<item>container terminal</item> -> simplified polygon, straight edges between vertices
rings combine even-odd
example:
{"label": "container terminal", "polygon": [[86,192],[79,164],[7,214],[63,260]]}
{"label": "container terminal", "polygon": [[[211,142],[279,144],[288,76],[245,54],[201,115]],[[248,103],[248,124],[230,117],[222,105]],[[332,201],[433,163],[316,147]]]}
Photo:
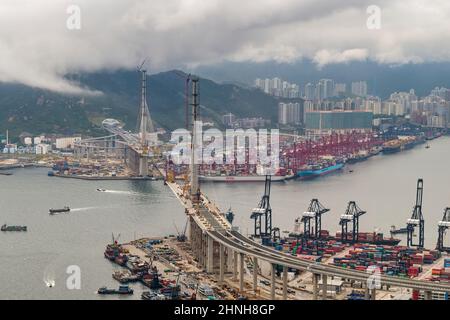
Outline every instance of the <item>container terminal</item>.
{"label": "container terminal", "polygon": [[[163,172],[166,184],[184,207],[187,220],[184,229],[175,236],[169,236],[163,239],[146,239],[120,244],[113,236],[113,243],[107,246],[104,255],[110,261],[123,267],[123,272],[115,272],[112,277],[122,283],[139,281],[150,289],[142,294],[142,299],[278,299],[373,299],[448,299],[450,267],[450,259],[444,246],[444,236],[449,224],[449,210],[445,210],[444,216],[438,225],[438,241],[436,249],[424,249],[424,216],[422,210],[423,180],[419,179],[417,185],[416,201],[411,218],[405,217],[407,240],[406,246],[399,246],[400,240],[377,233],[359,231],[360,218],[367,214],[354,201],[350,201],[346,210],[340,217],[341,232],[333,235],[321,228],[321,221],[330,211],[314,198],[303,215],[295,220],[294,231],[282,239],[279,228],[273,226],[272,208],[270,203],[271,185],[271,175],[265,176],[264,192],[261,200],[248,216],[254,221],[254,231],[251,237],[243,236],[234,224],[232,211],[223,212],[201,191],[199,181],[199,167],[194,160],[193,151],[188,173],[184,177],[184,185],[179,185],[171,172]],[[193,80],[192,95],[193,121],[197,121],[197,110],[199,106],[198,80]],[[194,129],[191,147],[195,151],[196,131]]]}

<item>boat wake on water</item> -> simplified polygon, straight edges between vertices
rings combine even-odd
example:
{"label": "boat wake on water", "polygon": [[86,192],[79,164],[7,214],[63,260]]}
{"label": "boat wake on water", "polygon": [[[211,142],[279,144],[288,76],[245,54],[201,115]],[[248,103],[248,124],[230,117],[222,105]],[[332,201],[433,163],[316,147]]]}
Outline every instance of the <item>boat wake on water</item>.
{"label": "boat wake on water", "polygon": [[100,188],[95,189],[99,192],[106,193],[120,194],[127,195],[136,195],[139,193],[129,191],[117,190],[109,190],[101,188]]}
{"label": "boat wake on water", "polygon": [[55,282],[54,280],[46,279],[48,280],[44,279],[44,281],[47,287],[51,288],[55,286]]}
{"label": "boat wake on water", "polygon": [[76,212],[87,211],[95,209],[97,209],[100,207],[84,207],[82,208],[77,208],[71,209],[71,212]]}

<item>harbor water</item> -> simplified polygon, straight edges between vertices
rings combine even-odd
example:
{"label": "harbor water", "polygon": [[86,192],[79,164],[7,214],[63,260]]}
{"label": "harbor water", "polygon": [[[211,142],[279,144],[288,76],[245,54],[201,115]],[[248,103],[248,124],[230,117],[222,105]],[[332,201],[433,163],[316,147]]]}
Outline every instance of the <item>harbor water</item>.
{"label": "harbor water", "polygon": [[[186,219],[183,209],[167,187],[160,181],[88,181],[46,177],[47,169],[15,169],[12,176],[0,176],[0,224],[29,226],[27,232],[0,232],[0,281],[2,288],[0,299],[139,299],[144,288],[138,285],[134,286],[135,294],[131,297],[102,297],[95,293],[98,288],[105,285],[116,289],[119,284],[110,277],[115,268],[103,255],[105,244],[112,242],[112,233],[120,236],[120,243],[146,236],[162,236],[176,233],[174,223],[180,231],[184,226]],[[430,150],[421,145],[411,150],[387,156],[380,155],[363,162],[346,166],[343,170],[312,181],[291,181],[272,184],[271,203],[273,211],[273,224],[283,231],[293,229],[295,219],[304,212],[312,198],[318,198],[330,211],[323,218],[323,228],[333,233],[339,229],[339,216],[344,213],[348,202],[354,200],[367,214],[361,217],[360,231],[379,231],[389,235],[390,226],[404,227],[415,203],[416,184],[418,178],[424,178],[424,206],[426,247],[434,248],[437,240],[437,223],[441,218],[445,207],[450,206],[450,162],[450,137],[444,137],[430,142]],[[264,189],[264,183],[244,183],[238,184],[209,183],[202,185],[203,191],[225,211],[231,206],[235,214],[235,222],[244,234],[252,233],[251,209],[258,205]],[[69,266],[78,266],[81,272],[81,289],[69,290],[66,284]],[[51,216],[48,212],[49,208],[59,208],[71,206],[71,212]],[[54,281],[55,285],[50,289],[46,284]],[[103,188],[107,192],[98,192],[96,188]]]}

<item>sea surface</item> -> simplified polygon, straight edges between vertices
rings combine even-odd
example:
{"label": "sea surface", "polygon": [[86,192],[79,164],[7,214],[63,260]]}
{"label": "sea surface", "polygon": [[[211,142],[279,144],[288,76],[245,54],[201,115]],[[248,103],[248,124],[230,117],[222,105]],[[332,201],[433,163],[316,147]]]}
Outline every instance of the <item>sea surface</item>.
{"label": "sea surface", "polygon": [[[0,299],[139,299],[144,288],[140,285],[134,285],[135,293],[133,297],[99,297],[95,292],[100,286],[118,287],[118,283],[110,277],[116,267],[103,257],[105,245],[111,242],[113,233],[122,242],[146,236],[163,236],[176,233],[175,225],[182,231],[186,221],[183,209],[167,187],[160,181],[87,181],[47,177],[47,169],[15,169],[12,176],[0,176],[0,224],[28,225],[28,233],[0,233]],[[393,155],[380,155],[360,163],[346,166],[343,170],[312,181],[293,181],[272,184],[271,201],[273,212],[273,225],[287,231],[294,229],[294,220],[306,210],[311,199],[318,198],[330,211],[323,218],[323,228],[333,233],[339,229],[339,216],[344,213],[349,201],[355,201],[367,213],[360,219],[360,231],[380,231],[388,235],[391,226],[404,227],[407,219],[411,216],[415,200],[417,178],[424,178],[424,198],[425,234],[427,247],[434,248],[437,240],[437,223],[442,217],[444,208],[450,205],[450,137],[444,137],[430,142],[431,149],[425,149],[424,145]],[[236,216],[234,222],[244,234],[251,234],[253,226],[250,217],[251,211],[259,202],[264,189],[264,183],[243,183],[239,184],[210,183],[202,185],[203,191],[225,211],[231,207]],[[66,283],[69,276],[66,269],[71,266],[79,266],[81,273],[81,289],[68,290]],[[68,205],[73,209],[69,214],[48,215],[49,208],[59,208]],[[96,188],[104,188],[108,192],[97,192]],[[46,285],[51,282],[56,283],[51,289]]]}

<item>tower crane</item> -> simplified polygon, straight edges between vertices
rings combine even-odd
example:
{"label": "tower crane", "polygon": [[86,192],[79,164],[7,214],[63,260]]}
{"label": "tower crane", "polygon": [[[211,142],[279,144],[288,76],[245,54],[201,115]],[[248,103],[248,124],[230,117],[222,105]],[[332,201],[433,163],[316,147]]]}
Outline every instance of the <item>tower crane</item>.
{"label": "tower crane", "polygon": [[257,208],[253,208],[250,218],[255,220],[254,223],[254,237],[271,237],[272,233],[272,210],[270,204],[271,177],[270,175],[266,175],[265,181],[265,185],[264,194]]}
{"label": "tower crane", "polygon": [[[312,199],[308,208],[306,212],[303,213],[301,220],[303,222],[304,230],[304,234],[303,232],[305,238],[309,238],[313,237],[319,240],[321,232],[321,219],[322,215],[330,210],[326,208],[316,199]],[[311,226],[311,220],[314,220],[314,224],[313,229]]]}
{"label": "tower crane", "polygon": [[436,249],[440,251],[445,251],[450,253],[450,247],[445,247],[444,244],[444,239],[446,232],[450,227],[450,207],[448,207],[444,210],[444,214],[442,220],[438,222],[438,239]]}
{"label": "tower crane", "polygon": [[[407,220],[407,247],[415,247],[424,248],[424,220],[422,211],[423,195],[423,180],[419,179],[417,183],[416,199],[416,203],[413,209],[413,212],[411,218]],[[413,238],[415,230],[418,226],[419,230],[419,239],[417,244],[413,244]]]}
{"label": "tower crane", "polygon": [[356,243],[359,239],[359,217],[363,215],[367,212],[362,210],[357,206],[355,201],[350,201],[346,210],[345,214],[341,215],[339,224],[341,225],[341,242],[348,242],[348,224],[352,222],[352,234],[351,243]]}

